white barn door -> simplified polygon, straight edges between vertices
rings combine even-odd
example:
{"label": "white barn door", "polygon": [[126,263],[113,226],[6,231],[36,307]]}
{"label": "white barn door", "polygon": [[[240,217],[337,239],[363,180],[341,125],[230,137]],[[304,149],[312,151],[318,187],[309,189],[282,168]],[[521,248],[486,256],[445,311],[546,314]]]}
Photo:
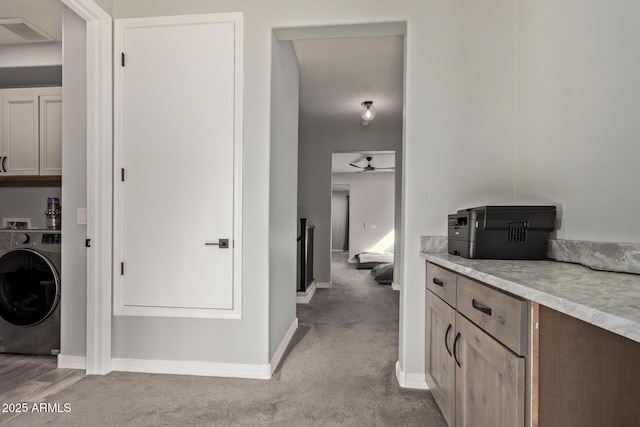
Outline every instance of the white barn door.
{"label": "white barn door", "polygon": [[115,112],[114,211],[114,313],[124,315],[239,318],[241,314],[240,249],[240,226],[241,82],[241,13],[115,20],[114,38],[114,108]]}

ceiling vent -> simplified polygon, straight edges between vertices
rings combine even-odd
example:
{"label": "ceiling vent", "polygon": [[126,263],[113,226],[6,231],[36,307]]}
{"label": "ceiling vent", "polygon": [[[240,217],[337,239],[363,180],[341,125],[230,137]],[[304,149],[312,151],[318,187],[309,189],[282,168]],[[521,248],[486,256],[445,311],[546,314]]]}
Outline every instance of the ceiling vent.
{"label": "ceiling vent", "polygon": [[0,18],[0,26],[1,26],[14,33],[29,42],[48,41],[54,40],[53,38],[30,22],[22,18]]}

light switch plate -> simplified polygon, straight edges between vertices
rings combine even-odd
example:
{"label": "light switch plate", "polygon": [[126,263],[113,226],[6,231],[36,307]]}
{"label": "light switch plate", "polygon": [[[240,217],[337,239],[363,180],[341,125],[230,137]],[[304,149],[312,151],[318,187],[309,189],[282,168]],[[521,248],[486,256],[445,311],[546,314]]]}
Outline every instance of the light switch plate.
{"label": "light switch plate", "polygon": [[77,208],[77,224],[82,225],[87,224],[87,208]]}

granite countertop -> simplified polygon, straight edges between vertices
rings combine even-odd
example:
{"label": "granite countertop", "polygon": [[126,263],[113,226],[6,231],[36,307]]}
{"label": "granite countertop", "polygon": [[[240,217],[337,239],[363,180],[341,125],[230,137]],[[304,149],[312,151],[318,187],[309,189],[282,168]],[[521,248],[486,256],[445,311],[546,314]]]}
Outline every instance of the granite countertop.
{"label": "granite countertop", "polygon": [[524,261],[468,259],[446,253],[421,253],[421,257],[431,262],[523,298],[551,308],[640,343],[640,275],[596,271],[580,265],[553,261]]}

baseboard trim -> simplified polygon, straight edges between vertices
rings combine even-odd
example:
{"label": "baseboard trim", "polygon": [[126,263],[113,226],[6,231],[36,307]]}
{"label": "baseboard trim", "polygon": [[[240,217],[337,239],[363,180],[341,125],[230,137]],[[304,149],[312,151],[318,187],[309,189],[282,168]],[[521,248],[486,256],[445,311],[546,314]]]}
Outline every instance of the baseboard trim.
{"label": "baseboard trim", "polygon": [[57,364],[58,368],[75,369],[79,369],[86,370],[86,356],[78,356],[59,354],[57,357]]}
{"label": "baseboard trim", "polygon": [[273,356],[270,363],[270,372],[272,376],[279,364],[286,350],[298,327],[298,318],[296,317],[291,325]]}
{"label": "baseboard trim", "polygon": [[308,304],[311,300],[316,290],[317,283],[314,280],[310,286],[309,286],[305,292],[297,292],[296,297],[296,303],[299,304]]}
{"label": "baseboard trim", "polygon": [[271,379],[271,369],[269,364],[239,364],[192,361],[152,360],[120,358],[112,358],[112,371],[167,374],[222,377],[253,379]]}
{"label": "baseboard trim", "polygon": [[400,285],[394,282],[392,282],[391,286],[394,291],[400,291]]}
{"label": "baseboard trim", "polygon": [[316,286],[318,289],[331,289],[332,287],[332,283],[330,282],[318,282],[317,281]]}
{"label": "baseboard trim", "polygon": [[398,360],[396,363],[396,378],[399,385],[403,388],[428,390],[429,389],[427,385],[423,374],[417,374],[407,373],[403,371],[400,366],[400,362]]}

